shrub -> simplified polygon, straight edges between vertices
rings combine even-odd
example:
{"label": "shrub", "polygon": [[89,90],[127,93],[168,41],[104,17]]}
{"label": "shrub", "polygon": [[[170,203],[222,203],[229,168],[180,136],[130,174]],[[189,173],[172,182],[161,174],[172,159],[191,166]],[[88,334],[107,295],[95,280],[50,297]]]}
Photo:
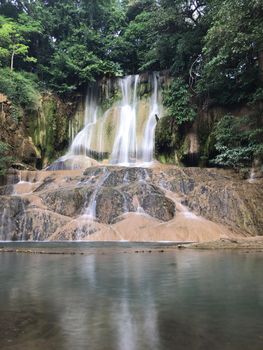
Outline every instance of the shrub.
{"label": "shrub", "polygon": [[5,94],[12,103],[15,111],[17,114],[19,109],[29,110],[33,110],[37,109],[38,105],[39,97],[39,92],[38,88],[37,79],[35,75],[30,73],[10,71],[10,69],[6,68],[0,68],[0,85],[1,93]]}
{"label": "shrub", "polygon": [[10,149],[9,145],[1,141],[0,142],[0,175],[4,175],[6,171],[11,164],[13,160],[13,158],[8,155],[9,153],[9,149]]}
{"label": "shrub", "polygon": [[184,123],[193,121],[196,117],[196,113],[191,104],[191,95],[188,89],[188,87],[180,77],[172,82],[171,86],[165,91],[164,96],[164,104],[167,108],[169,116],[175,119],[177,124],[180,125]]}
{"label": "shrub", "polygon": [[244,117],[238,118],[231,115],[225,115],[217,124],[214,131],[214,135],[216,140],[215,147],[218,154],[212,162],[213,163],[220,166],[238,168],[252,165],[254,158],[263,159],[263,128],[257,124],[256,118],[246,116]]}

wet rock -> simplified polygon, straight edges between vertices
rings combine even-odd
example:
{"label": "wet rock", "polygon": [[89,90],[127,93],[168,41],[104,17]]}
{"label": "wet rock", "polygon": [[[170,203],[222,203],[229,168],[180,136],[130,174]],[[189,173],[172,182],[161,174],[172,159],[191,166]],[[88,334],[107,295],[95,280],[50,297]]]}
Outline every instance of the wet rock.
{"label": "wet rock", "polygon": [[263,188],[262,183],[249,184],[247,181],[242,181],[234,172],[217,169],[197,168],[186,168],[170,167],[154,173],[154,183],[167,190],[184,195],[182,204],[186,205],[197,214],[215,222],[230,226],[233,230],[237,230],[248,234],[257,235],[263,235],[263,213],[262,209],[263,197]]}
{"label": "wet rock", "polygon": [[38,208],[30,209],[21,213],[18,217],[18,229],[17,233],[13,236],[13,240],[35,240],[39,241],[48,240],[51,235],[59,228],[66,224],[70,221],[70,218],[60,215],[51,211],[46,210],[42,210]]}
{"label": "wet rock", "polygon": [[34,191],[35,192],[39,192],[50,188],[50,185],[53,181],[54,183],[55,178],[50,176],[46,178],[45,178],[42,183],[42,184],[37,187]]}
{"label": "wet rock", "polygon": [[178,193],[187,194],[194,190],[195,184],[195,180],[194,178],[189,176],[183,172],[180,168],[175,168],[177,169],[168,169],[167,171],[154,174],[154,183],[164,189],[174,192]]}
{"label": "wet rock", "polygon": [[[74,217],[85,213],[85,208],[92,205],[91,200],[96,209],[96,220],[101,223],[110,224],[117,221],[115,220],[124,213],[136,211],[138,206],[142,207],[144,212],[160,220],[165,221],[171,220],[174,216],[175,212],[175,205],[170,199],[166,198],[164,192],[158,187],[149,182],[152,174],[151,170],[142,168],[98,167],[94,167],[86,170],[83,175],[79,187],[62,188],[48,191],[40,194],[44,204],[50,209],[62,215]],[[135,196],[138,201],[137,206],[133,205]],[[49,188],[46,180],[46,186],[42,185],[41,189]]]}
{"label": "wet rock", "polygon": [[119,191],[113,188],[102,188],[99,192],[96,199],[96,217],[98,221],[104,223],[109,224],[113,222],[117,217],[133,209],[131,202],[127,196]]}
{"label": "wet rock", "polygon": [[[164,193],[161,189],[154,185],[148,183],[136,182],[138,183],[133,183],[129,185],[122,188],[122,191],[127,194],[126,197],[130,199],[136,197],[138,202],[138,204],[144,211],[146,213],[153,217],[162,221],[168,221],[174,218],[175,212],[175,205],[173,201],[166,197]],[[131,206],[129,211],[136,211],[136,209]]]}
{"label": "wet rock", "polygon": [[175,214],[175,204],[169,199],[164,196],[157,195],[153,194],[149,194],[143,198],[142,207],[146,213],[162,221],[167,221],[172,220]]}
{"label": "wet rock", "polygon": [[263,191],[262,187],[253,186],[243,182],[226,182],[219,181],[215,182],[211,182],[206,185],[198,185],[193,192],[188,196],[187,201],[189,207],[198,214],[217,222],[228,225],[235,229],[254,235],[263,235],[263,213],[262,209],[263,197]]}
{"label": "wet rock", "polygon": [[[111,235],[117,235],[119,240],[122,234],[118,235],[111,226],[127,218],[122,214],[136,212],[140,215],[147,214],[149,219],[154,218],[164,223],[173,219],[176,215],[175,200],[180,211],[180,202],[196,213],[214,222],[224,224],[233,232],[241,232],[247,235],[258,235],[263,234],[263,213],[262,209],[263,195],[263,187],[261,182],[251,184],[246,181],[231,177],[228,172],[212,169],[166,167],[159,169],[131,168],[112,166],[100,166],[86,169],[82,176],[80,172],[42,173],[35,177],[31,173],[28,180],[37,181],[35,190],[30,193],[26,192],[20,196],[2,195],[11,193],[12,186],[0,186],[0,239],[7,240],[12,240],[87,239],[91,236],[99,237],[103,231],[108,238],[106,231],[112,229]],[[93,208],[95,212],[95,219],[90,214],[87,208]],[[137,218],[137,214],[130,215]]]}
{"label": "wet rock", "polygon": [[107,167],[89,167],[91,168],[87,168],[83,173],[84,176],[88,178],[91,177],[95,177],[103,175],[108,171],[109,171]]}
{"label": "wet rock", "polygon": [[125,168],[113,167],[112,169],[108,168],[109,172],[110,172],[106,179],[104,183],[104,186],[111,187],[109,186],[114,186],[114,187],[131,183],[140,181],[144,181],[151,178],[152,173],[151,169],[144,168],[140,168],[136,167],[132,168]]}
{"label": "wet rock", "polygon": [[44,204],[51,210],[52,210],[59,214],[72,217],[78,215],[82,214],[90,199],[94,189],[87,186],[81,187],[73,187],[57,189],[53,191],[45,192],[40,195]]}
{"label": "wet rock", "polygon": [[84,156],[71,156],[71,155],[67,157],[65,155],[64,159],[59,159],[53,163],[46,167],[46,171],[71,170],[75,169],[84,169],[88,167],[100,166],[99,165],[99,163],[95,160],[91,158]]}
{"label": "wet rock", "polygon": [[13,185],[7,185],[5,186],[0,186],[0,196],[7,195],[11,195],[13,192]]}
{"label": "wet rock", "polygon": [[8,170],[5,175],[0,175],[0,186],[10,185],[19,182],[19,173],[16,169],[12,169],[12,168]]}
{"label": "wet rock", "polygon": [[19,197],[13,196],[10,197],[6,196],[1,196],[0,199],[0,240],[12,240],[17,235],[19,230],[18,223],[18,216],[25,211],[25,209],[28,204],[28,202]]}

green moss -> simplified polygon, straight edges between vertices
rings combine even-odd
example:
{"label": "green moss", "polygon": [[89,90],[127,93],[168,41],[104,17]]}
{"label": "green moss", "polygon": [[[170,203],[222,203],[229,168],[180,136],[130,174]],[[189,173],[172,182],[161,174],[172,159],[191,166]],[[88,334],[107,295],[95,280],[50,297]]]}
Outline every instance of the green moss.
{"label": "green moss", "polygon": [[112,93],[110,97],[102,99],[101,108],[102,114],[104,114],[109,108],[113,106],[116,102],[121,100],[121,91],[119,89],[115,89]]}
{"label": "green moss", "polygon": [[35,117],[29,117],[30,124],[29,129],[34,143],[40,152],[43,164],[49,163],[58,158],[62,154],[64,153],[66,148],[68,144],[68,121],[67,116],[62,111],[65,110],[65,106],[62,105],[60,101],[55,98],[55,97],[51,95],[49,96],[44,96],[41,105],[40,109]]}
{"label": "green moss", "polygon": [[163,163],[178,164],[179,159],[178,155],[178,151],[181,145],[182,139],[177,125],[173,121],[170,117],[167,116],[160,119],[158,123],[156,128],[155,141],[155,149],[156,157],[159,161]]}
{"label": "green moss", "polygon": [[151,96],[151,91],[152,89],[150,81],[147,82],[141,83],[140,82],[139,89],[139,94],[140,98],[144,97],[147,98]]}
{"label": "green moss", "polygon": [[184,138],[180,148],[179,147],[178,153],[178,157],[180,160],[187,154],[188,154],[190,147],[190,140],[188,138]]}
{"label": "green moss", "polygon": [[10,145],[9,145],[6,143],[0,141],[0,176],[4,175],[6,171],[14,160],[15,160],[14,158],[9,156],[10,152]]}

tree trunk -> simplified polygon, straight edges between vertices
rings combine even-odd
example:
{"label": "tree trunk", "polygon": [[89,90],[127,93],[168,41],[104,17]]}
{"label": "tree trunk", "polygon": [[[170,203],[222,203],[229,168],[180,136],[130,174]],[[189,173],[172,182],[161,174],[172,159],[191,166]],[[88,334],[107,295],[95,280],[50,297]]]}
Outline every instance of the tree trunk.
{"label": "tree trunk", "polygon": [[14,63],[14,57],[15,53],[16,52],[12,51],[11,60],[10,66],[10,70],[13,71]]}

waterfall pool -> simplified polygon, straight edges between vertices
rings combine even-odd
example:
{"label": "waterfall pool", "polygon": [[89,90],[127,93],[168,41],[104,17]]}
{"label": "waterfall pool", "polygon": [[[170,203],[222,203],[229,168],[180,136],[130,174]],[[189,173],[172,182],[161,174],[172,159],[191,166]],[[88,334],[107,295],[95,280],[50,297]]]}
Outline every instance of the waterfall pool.
{"label": "waterfall pool", "polygon": [[[0,349],[5,350],[11,349],[24,350],[47,349],[136,350],[198,349],[229,350],[261,350],[263,346],[263,276],[262,272],[263,254],[255,252],[247,254],[244,250],[239,252],[182,250],[168,249],[162,254],[161,247],[172,248],[169,243],[96,243],[88,242],[85,255],[55,255],[0,253]],[[63,249],[82,249],[83,243],[64,243]],[[24,246],[30,249],[34,243],[12,243],[14,247]],[[57,248],[59,243],[41,243],[40,248],[45,244]],[[9,247],[10,243],[1,243],[0,247]],[[145,254],[137,254],[130,252],[139,250]]]}

